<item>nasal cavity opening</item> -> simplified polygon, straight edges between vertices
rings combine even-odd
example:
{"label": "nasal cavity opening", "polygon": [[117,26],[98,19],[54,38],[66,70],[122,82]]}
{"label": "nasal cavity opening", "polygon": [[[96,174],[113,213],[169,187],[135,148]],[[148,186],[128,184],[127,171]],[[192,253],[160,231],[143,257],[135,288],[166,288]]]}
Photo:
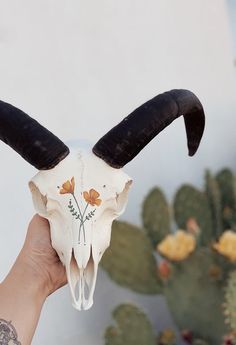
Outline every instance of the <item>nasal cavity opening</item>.
{"label": "nasal cavity opening", "polygon": [[74,288],[75,297],[77,301],[88,300],[90,296],[91,289],[94,276],[94,263],[92,255],[92,248],[91,246],[90,253],[90,257],[86,267],[81,269],[79,269],[75,258],[74,251],[75,250],[72,250],[71,261],[71,276]]}
{"label": "nasal cavity opening", "polygon": [[72,249],[71,260],[70,266],[72,277],[72,278],[77,280],[77,278],[79,274],[79,270],[75,257],[74,253],[74,249]]}
{"label": "nasal cavity opening", "polygon": [[91,290],[94,277],[95,272],[94,271],[94,261],[92,255],[92,247],[91,245],[90,252],[90,256],[89,260],[87,264],[86,271],[83,273],[86,275],[85,284],[84,295],[85,299],[89,300],[89,297]]}

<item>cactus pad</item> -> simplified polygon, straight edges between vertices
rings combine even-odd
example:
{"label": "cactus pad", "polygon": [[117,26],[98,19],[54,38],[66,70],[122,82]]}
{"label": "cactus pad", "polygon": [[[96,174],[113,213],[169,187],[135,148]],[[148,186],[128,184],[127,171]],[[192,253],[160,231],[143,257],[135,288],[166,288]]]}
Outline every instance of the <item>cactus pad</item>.
{"label": "cactus pad", "polygon": [[210,208],[206,194],[198,190],[190,185],[183,185],[177,192],[175,196],[174,203],[174,209],[175,219],[178,226],[182,229],[186,229],[188,220],[193,217],[198,223],[201,230],[201,244],[207,245],[212,241],[213,235],[213,227]]}
{"label": "cactus pad", "polygon": [[150,192],[146,197],[143,204],[142,219],[143,217],[143,226],[151,240],[154,247],[156,247],[157,243],[161,241],[164,237],[170,233],[170,212],[168,204],[164,195],[162,191],[158,188],[153,188]]}
{"label": "cactus pad", "polygon": [[155,258],[153,254],[151,244],[144,232],[137,227],[125,222],[114,222],[112,230],[111,244],[103,256],[101,263],[102,267],[106,270],[110,277],[116,282],[121,285],[129,288],[137,292],[151,294],[159,293],[161,290],[161,280],[158,276],[157,271],[157,266]]}
{"label": "cactus pad", "polygon": [[113,317],[117,325],[108,327],[105,333],[105,345],[155,345],[156,343],[155,339],[150,322],[145,314],[138,308],[130,304],[124,304],[117,307],[113,312]]}
{"label": "cactus pad", "polygon": [[222,215],[221,194],[217,180],[212,175],[208,169],[205,176],[206,193],[208,200],[211,212],[214,232],[215,237],[218,238],[221,234],[223,230]]}
{"label": "cactus pad", "polygon": [[206,340],[215,345],[221,345],[222,336],[227,333],[224,321],[224,317],[222,311],[222,306],[224,295],[223,288],[226,277],[223,271],[221,277],[216,279],[209,276],[211,268],[218,265],[218,257],[211,250],[205,249],[200,249],[196,251],[185,260],[178,264],[172,265],[172,273],[166,285],[164,287],[164,292],[172,315],[177,325],[181,329],[189,329],[197,336]]}
{"label": "cactus pad", "polygon": [[221,200],[223,216],[224,224],[224,229],[232,228],[236,228],[236,187],[235,178],[231,170],[229,169],[223,169],[216,175],[216,179],[218,183],[220,189],[221,195]]}
{"label": "cactus pad", "polygon": [[236,332],[236,272],[235,270],[230,273],[227,283],[225,294],[224,310],[225,318],[226,323],[230,326],[230,329],[234,332]]}

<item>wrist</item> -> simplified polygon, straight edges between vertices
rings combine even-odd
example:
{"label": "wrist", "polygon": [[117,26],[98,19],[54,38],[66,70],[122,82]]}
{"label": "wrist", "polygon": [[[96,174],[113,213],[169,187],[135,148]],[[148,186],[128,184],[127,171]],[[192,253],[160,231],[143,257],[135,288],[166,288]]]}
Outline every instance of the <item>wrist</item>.
{"label": "wrist", "polygon": [[16,332],[17,340],[20,340],[19,344],[31,344],[33,335],[45,300],[45,294],[42,285],[35,275],[33,275],[30,266],[24,262],[21,257],[18,257],[10,272],[0,285],[0,317],[13,325]]}
{"label": "wrist", "polygon": [[46,284],[43,279],[43,278],[38,275],[36,270],[30,263],[27,258],[20,254],[17,259],[7,276],[2,283],[3,286],[7,287],[17,287],[18,292],[24,295],[27,295],[27,297],[32,299],[35,303],[39,304],[43,304],[48,295],[48,290]]}

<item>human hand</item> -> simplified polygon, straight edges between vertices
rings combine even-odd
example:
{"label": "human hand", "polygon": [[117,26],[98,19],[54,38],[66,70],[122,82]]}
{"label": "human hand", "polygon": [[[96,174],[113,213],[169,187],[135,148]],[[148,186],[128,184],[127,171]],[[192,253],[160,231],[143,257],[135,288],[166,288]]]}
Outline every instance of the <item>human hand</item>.
{"label": "human hand", "polygon": [[22,265],[27,271],[31,280],[39,286],[45,298],[52,293],[67,283],[65,268],[62,264],[55,250],[52,248],[50,236],[50,229],[48,221],[36,214],[32,219],[29,225],[24,245],[16,261],[15,265]]}
{"label": "human hand", "polygon": [[27,235],[22,249],[8,275],[0,285],[0,322],[5,328],[0,333],[0,338],[4,336],[9,338],[9,334],[13,335],[17,344],[30,345],[37,325],[41,310],[45,300],[48,296],[59,288],[66,284],[66,275],[65,270],[58,257],[51,245],[49,224],[47,220],[35,214],[29,225]]}

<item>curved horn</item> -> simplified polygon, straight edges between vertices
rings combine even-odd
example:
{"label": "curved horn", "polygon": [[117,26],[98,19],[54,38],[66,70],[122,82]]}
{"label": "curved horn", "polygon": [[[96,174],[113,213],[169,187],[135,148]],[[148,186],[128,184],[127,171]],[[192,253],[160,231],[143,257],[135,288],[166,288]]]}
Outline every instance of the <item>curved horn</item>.
{"label": "curved horn", "polygon": [[185,90],[171,90],[155,97],[144,104],[135,110],[127,117],[111,130],[97,142],[93,148],[94,154],[103,159],[106,163],[115,168],[121,168],[133,159],[152,139],[177,118],[183,114],[184,118],[188,143],[189,155],[193,156],[197,150],[203,134],[205,123],[205,117],[203,107],[199,100],[191,91]]}
{"label": "curved horn", "polygon": [[22,156],[22,157],[36,168],[40,170],[46,170],[54,167],[69,154],[69,149],[62,141],[36,121],[22,111],[7,103],[0,101],[0,139],[11,147]]}

